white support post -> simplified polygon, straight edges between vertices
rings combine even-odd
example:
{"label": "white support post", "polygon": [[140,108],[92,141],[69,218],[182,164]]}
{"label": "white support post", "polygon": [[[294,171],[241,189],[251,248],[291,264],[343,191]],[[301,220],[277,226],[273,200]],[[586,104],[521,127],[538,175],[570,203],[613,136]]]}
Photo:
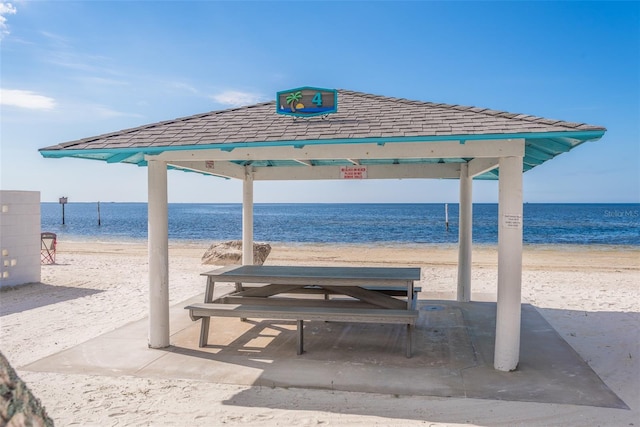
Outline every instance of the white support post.
{"label": "white support post", "polygon": [[167,185],[167,165],[164,161],[148,160],[148,245],[149,267],[149,340],[148,344],[150,348],[164,348],[170,345],[169,309],[168,246],[168,208]]}
{"label": "white support post", "polygon": [[459,216],[459,244],[457,301],[462,302],[469,302],[471,298],[471,276],[472,252],[472,178],[469,174],[469,167],[468,163],[462,163],[460,173],[460,193]]}
{"label": "white support post", "polygon": [[519,361],[521,318],[522,251],[523,247],[522,237],[523,229],[523,206],[522,175],[523,161],[522,157],[500,157],[499,168],[498,263],[498,282],[495,349],[494,356],[494,368],[501,371],[511,371],[516,369]]}
{"label": "white support post", "polygon": [[242,236],[242,246],[243,250],[242,255],[242,265],[253,265],[254,256],[253,255],[253,234],[254,222],[253,213],[254,209],[253,192],[253,176],[248,166],[243,183],[243,213],[242,217],[243,221]]}

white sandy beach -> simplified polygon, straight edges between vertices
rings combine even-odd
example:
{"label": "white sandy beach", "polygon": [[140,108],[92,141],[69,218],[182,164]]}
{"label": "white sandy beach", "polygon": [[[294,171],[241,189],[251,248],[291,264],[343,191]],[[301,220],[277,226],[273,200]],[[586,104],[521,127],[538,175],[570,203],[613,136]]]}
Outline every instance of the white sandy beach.
{"label": "white sandy beach", "polygon": [[[57,265],[43,266],[41,283],[0,291],[1,324],[0,349],[58,425],[106,426],[117,425],[297,425],[570,425],[631,426],[640,424],[640,250],[627,248],[561,247],[525,247],[522,302],[531,303],[607,384],[631,409],[627,410],[568,405],[452,398],[406,397],[333,391],[247,387],[182,380],[100,376],[31,372],[19,368],[29,363],[71,347],[146,316],[148,304],[147,251],[143,244],[77,243],[62,241],[58,248]],[[457,249],[427,246],[376,247],[311,245],[297,246],[276,245],[266,264],[421,266],[423,273],[421,298],[429,298],[430,293],[455,292],[457,276]],[[198,274],[213,268],[199,263],[207,244],[170,245],[170,301],[172,305],[204,292],[204,280]],[[473,292],[496,294],[497,254],[493,247],[474,248]]]}

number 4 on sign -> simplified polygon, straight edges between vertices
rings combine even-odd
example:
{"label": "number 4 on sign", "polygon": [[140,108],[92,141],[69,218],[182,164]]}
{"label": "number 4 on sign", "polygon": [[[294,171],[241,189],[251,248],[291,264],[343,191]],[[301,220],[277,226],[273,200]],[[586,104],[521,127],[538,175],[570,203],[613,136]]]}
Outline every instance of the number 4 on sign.
{"label": "number 4 on sign", "polygon": [[311,103],[315,103],[318,107],[322,106],[322,94],[319,92],[317,92],[313,98]]}

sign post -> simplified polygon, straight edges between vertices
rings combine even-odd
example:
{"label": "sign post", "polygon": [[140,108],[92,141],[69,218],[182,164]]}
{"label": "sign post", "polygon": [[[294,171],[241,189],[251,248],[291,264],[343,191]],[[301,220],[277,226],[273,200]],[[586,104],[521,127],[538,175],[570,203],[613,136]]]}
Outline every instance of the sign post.
{"label": "sign post", "polygon": [[59,197],[59,202],[62,206],[62,225],[65,225],[65,205],[67,202],[68,198],[66,197],[61,197],[60,199]]}
{"label": "sign post", "polygon": [[449,222],[448,209],[448,205],[449,204],[445,203],[445,226],[447,233],[449,230]]}

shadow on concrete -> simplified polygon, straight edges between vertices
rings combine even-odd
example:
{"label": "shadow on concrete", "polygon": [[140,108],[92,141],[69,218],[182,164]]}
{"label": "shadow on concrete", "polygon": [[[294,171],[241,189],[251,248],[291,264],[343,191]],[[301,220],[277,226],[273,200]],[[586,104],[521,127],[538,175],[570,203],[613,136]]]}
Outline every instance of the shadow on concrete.
{"label": "shadow on concrete", "polygon": [[[33,283],[12,287],[0,290],[0,317],[54,304],[65,301],[84,297],[103,292],[103,290],[51,285],[43,283]],[[11,298],[11,303],[8,302]]]}
{"label": "shadow on concrete", "polygon": [[384,393],[394,395],[415,395],[570,404],[628,409],[627,405],[619,399],[567,343],[531,305],[522,305],[521,356],[517,371],[506,373],[493,369],[493,356],[495,336],[495,303],[484,302],[460,303],[449,301],[422,301],[419,307],[421,314],[414,336],[414,356],[408,360],[403,354],[406,333],[403,326],[315,322],[305,322],[305,355],[295,356],[296,335],[294,322],[272,321],[255,321],[232,327],[222,320],[212,327],[210,345],[198,350],[196,336],[175,336],[172,353],[261,370],[261,374],[250,384],[266,387],[302,387],[349,391]]}
{"label": "shadow on concrete", "polygon": [[[208,347],[198,348],[199,322],[192,322],[183,307],[202,298],[198,296],[171,308],[171,346],[161,350],[147,349],[147,320],[136,322],[65,351],[25,366],[24,370],[105,375],[130,375],[152,378],[174,378],[262,387],[305,388],[377,393],[398,396],[464,397],[496,400],[568,404],[623,409],[630,409],[531,305],[522,304],[521,360],[517,370],[509,373],[496,371],[493,367],[493,353],[496,305],[492,302],[459,303],[447,300],[419,301],[420,316],[414,337],[414,357],[405,358],[406,329],[400,325],[355,324],[335,322],[305,322],[305,354],[296,355],[296,335],[294,321],[243,321],[233,318],[213,318]],[[232,405],[263,406],[265,400],[256,400],[254,391],[248,390],[234,395]],[[305,409],[298,401],[296,409]]]}

